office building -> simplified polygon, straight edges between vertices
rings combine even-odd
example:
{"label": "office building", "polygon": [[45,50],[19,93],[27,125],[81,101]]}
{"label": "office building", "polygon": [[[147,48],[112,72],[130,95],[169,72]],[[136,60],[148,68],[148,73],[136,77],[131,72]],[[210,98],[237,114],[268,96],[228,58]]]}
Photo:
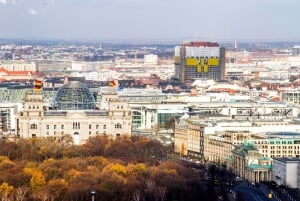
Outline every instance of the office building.
{"label": "office building", "polygon": [[299,172],[300,160],[299,158],[289,157],[284,157],[282,158],[273,158],[272,173],[272,181],[275,181],[278,185],[282,185],[287,186],[290,188],[299,188],[300,186],[298,185],[299,181]]}
{"label": "office building", "polygon": [[204,79],[223,80],[225,77],[225,48],[221,47],[218,43],[214,42],[184,42],[179,46],[175,46],[175,56],[174,60],[175,66],[175,77],[179,79],[181,83],[183,83],[197,79]]}

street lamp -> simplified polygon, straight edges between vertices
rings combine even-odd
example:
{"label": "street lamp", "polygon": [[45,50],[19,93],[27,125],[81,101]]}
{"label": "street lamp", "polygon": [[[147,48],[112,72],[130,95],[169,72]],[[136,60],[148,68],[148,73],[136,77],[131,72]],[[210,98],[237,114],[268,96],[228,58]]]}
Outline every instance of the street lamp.
{"label": "street lamp", "polygon": [[91,190],[90,192],[92,200],[93,201],[95,201],[95,198],[94,200],[96,192],[95,190]]}

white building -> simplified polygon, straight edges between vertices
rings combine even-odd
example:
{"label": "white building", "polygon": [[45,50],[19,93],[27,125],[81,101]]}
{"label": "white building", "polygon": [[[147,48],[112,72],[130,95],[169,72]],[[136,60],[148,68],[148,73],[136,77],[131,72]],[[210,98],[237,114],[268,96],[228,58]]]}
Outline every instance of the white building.
{"label": "white building", "polygon": [[18,61],[1,61],[0,63],[0,67],[2,67],[8,71],[27,71],[36,72],[38,70],[37,66],[35,62]]}
{"label": "white building", "polygon": [[272,180],[276,182],[278,185],[282,185],[287,186],[290,188],[299,188],[298,181],[299,183],[299,171],[298,173],[300,163],[300,159],[298,158],[273,158],[272,171]]}
{"label": "white building", "polygon": [[153,54],[148,54],[150,55],[144,55],[144,64],[157,64],[158,58],[158,56]]}
{"label": "white building", "polygon": [[78,71],[86,71],[86,63],[72,63],[71,70]]}
{"label": "white building", "polygon": [[94,99],[89,89],[79,82],[71,81],[58,90],[53,103],[53,108],[47,109],[43,103],[43,96],[41,91],[31,91],[25,96],[23,110],[16,116],[16,131],[18,136],[23,138],[44,137],[48,137],[57,140],[64,138],[64,136],[68,135],[72,137],[75,144],[82,144],[92,136],[103,135],[114,137],[126,135],[131,136],[131,124],[132,120],[131,115],[131,111],[127,102],[120,99],[112,99],[108,101],[108,106],[107,110],[96,109]]}

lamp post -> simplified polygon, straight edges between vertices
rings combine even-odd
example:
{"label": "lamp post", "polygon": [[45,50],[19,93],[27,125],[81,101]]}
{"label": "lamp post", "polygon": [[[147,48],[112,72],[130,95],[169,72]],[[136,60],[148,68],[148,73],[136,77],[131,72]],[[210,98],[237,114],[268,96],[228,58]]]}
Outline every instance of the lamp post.
{"label": "lamp post", "polygon": [[95,197],[96,191],[95,190],[91,190],[90,192],[92,200],[93,201],[95,201]]}

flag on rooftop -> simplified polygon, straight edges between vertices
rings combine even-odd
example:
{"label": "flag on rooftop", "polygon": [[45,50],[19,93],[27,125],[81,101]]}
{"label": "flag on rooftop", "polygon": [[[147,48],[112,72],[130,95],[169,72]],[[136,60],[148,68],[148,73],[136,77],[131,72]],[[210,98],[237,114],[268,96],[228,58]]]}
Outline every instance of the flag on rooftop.
{"label": "flag on rooftop", "polygon": [[116,80],[110,80],[109,82],[109,86],[112,87],[118,87],[118,81]]}
{"label": "flag on rooftop", "polygon": [[34,86],[33,87],[34,91],[40,91],[43,85],[42,81],[38,80],[34,80]]}

